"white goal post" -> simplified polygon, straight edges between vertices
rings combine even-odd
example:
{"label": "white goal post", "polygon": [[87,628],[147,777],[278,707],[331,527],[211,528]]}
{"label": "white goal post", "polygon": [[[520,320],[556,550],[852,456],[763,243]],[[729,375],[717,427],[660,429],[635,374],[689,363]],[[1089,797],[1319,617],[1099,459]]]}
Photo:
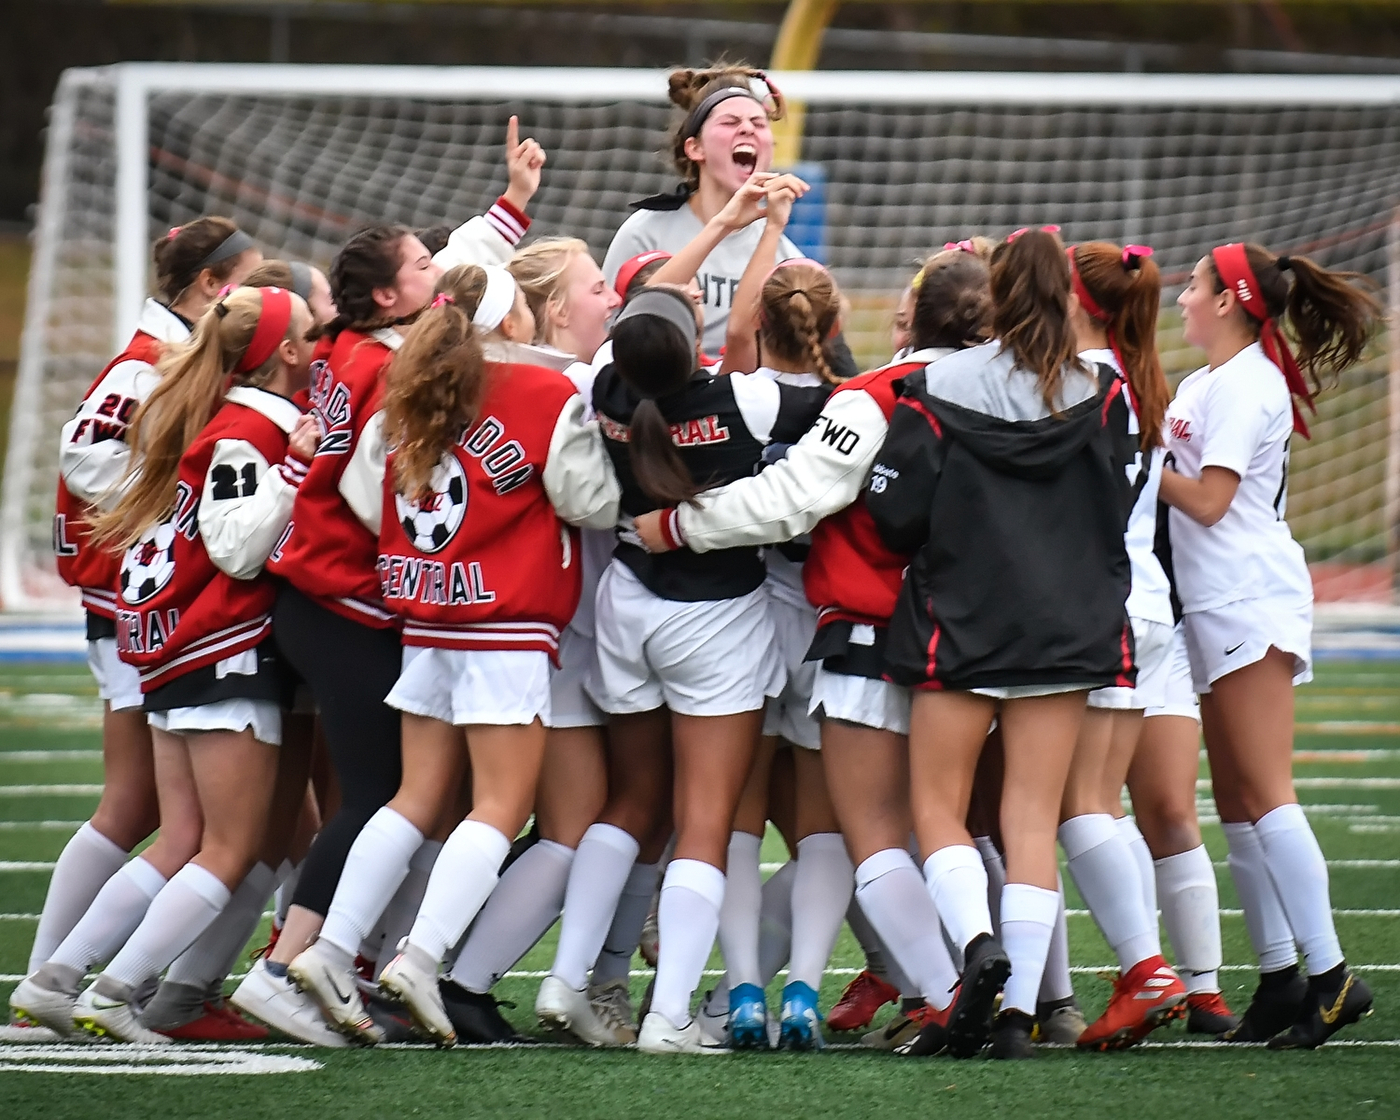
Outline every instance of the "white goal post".
{"label": "white goal post", "polygon": [[[167,228],[205,213],[228,214],[270,254],[325,264],[357,224],[393,220],[417,226],[459,221],[485,207],[505,183],[500,156],[506,117],[515,112],[549,152],[544,185],[532,208],[536,232],[583,235],[599,256],[633,200],[675,184],[662,153],[670,114],[662,70],[161,64],[125,64],[65,72],[52,107],[0,517],[0,592],[7,610],[75,603],[54,576],[49,544],[59,428],[101,366],[126,342],[148,290],[150,242]],[[860,72],[774,74],[787,97],[806,106],[803,159],[821,165],[825,181],[825,241],[831,267],[853,305],[846,333],[860,359],[887,359],[889,313],[918,256],[950,239],[1054,221],[1068,241],[1102,238],[1153,244],[1167,278],[1160,341],[1169,372],[1180,376],[1199,360],[1182,342],[1172,302],[1197,256],[1224,240],[1249,239],[1367,273],[1382,285],[1399,278],[1400,242],[1392,215],[1400,199],[1400,77]],[[1392,602],[1400,494],[1400,375],[1388,337],[1323,400],[1312,444],[1295,443],[1290,520],[1309,553],[1321,598]]]}

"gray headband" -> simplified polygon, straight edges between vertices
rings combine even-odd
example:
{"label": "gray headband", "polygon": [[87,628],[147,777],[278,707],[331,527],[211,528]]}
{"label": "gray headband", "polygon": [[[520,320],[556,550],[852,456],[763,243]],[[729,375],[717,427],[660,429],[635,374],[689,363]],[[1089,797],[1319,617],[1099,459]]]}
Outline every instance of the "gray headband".
{"label": "gray headband", "polygon": [[312,288],[312,273],[311,268],[307,263],[297,261],[288,263],[292,277],[291,290],[305,301],[309,300]]}
{"label": "gray headband", "polygon": [[204,269],[232,258],[254,247],[255,243],[249,235],[241,230],[235,230],[209,253],[195,268],[196,273]]}
{"label": "gray headband", "polygon": [[680,135],[683,140],[697,136],[707,118],[720,103],[734,97],[747,97],[766,109],[765,102],[750,88],[735,85],[718,89],[706,97],[688,114]]}
{"label": "gray headband", "polygon": [[697,345],[699,334],[695,314],[688,297],[680,293],[663,288],[644,289],[628,301],[614,321],[614,328],[625,319],[641,316],[649,316],[662,319],[678,328],[692,350]]}

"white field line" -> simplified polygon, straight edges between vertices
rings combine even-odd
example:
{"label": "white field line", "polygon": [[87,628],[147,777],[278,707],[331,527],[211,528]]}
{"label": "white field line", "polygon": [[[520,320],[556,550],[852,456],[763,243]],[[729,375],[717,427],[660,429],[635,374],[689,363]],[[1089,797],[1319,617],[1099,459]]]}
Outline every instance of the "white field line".
{"label": "white field line", "polygon": [[47,820],[36,821],[0,821],[0,831],[75,831],[83,825],[85,821]]}
{"label": "white field line", "polygon": [[0,872],[24,872],[51,871],[55,865],[55,861],[0,861]]}
{"label": "white field line", "polygon": [[[11,912],[13,913],[0,913],[0,921],[38,921],[41,915],[36,913]],[[273,915],[273,911],[265,911],[261,917],[268,918]]]}
{"label": "white field line", "polygon": [[1371,762],[1392,761],[1400,759],[1400,749],[1340,749],[1338,750],[1294,750],[1292,757],[1295,763],[1319,764],[1334,763],[1350,764]]}
{"label": "white field line", "polygon": [[[1395,790],[1400,789],[1400,778],[1380,777],[1305,777],[1293,779],[1295,787],[1301,789],[1339,790],[1346,789]],[[1196,787],[1198,791],[1209,792],[1213,789],[1211,779],[1198,779]],[[7,787],[0,787],[1,796]]]}
{"label": "white field line", "polygon": [[1388,721],[1341,720],[1343,721],[1323,721],[1311,722],[1301,721],[1294,724],[1296,732],[1302,734],[1348,735],[1389,735],[1400,734],[1400,723]]}
{"label": "white field line", "polygon": [[101,794],[104,787],[100,784],[12,785],[0,785],[0,798],[7,797],[74,796],[92,796]]}
{"label": "white field line", "polygon": [[100,761],[103,753],[100,749],[62,749],[60,750],[24,750],[5,752],[0,752],[0,763],[13,762],[38,763],[68,761]]}
{"label": "white field line", "polygon": [[23,1072],[72,1074],[186,1076],[211,1075],[261,1075],[317,1071],[323,1068],[321,1063],[308,1058],[254,1052],[244,1048],[215,1051],[187,1051],[182,1047],[128,1045],[108,1047],[60,1044],[13,1047],[0,1052],[0,1072],[12,1073]]}

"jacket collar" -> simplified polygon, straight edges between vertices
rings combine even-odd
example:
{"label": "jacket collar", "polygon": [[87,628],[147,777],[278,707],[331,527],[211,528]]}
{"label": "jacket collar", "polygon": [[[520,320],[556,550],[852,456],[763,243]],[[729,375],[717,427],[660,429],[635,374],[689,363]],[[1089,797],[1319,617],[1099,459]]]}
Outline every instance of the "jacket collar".
{"label": "jacket collar", "polygon": [[227,393],[225,399],[258,412],[287,434],[292,432],[303,413],[293,402],[279,395],[263,389],[244,385],[232,387]]}
{"label": "jacket collar", "polygon": [[192,332],[184,319],[153,298],[148,298],[143,305],[137,324],[137,330],[167,344],[180,343],[188,340]]}

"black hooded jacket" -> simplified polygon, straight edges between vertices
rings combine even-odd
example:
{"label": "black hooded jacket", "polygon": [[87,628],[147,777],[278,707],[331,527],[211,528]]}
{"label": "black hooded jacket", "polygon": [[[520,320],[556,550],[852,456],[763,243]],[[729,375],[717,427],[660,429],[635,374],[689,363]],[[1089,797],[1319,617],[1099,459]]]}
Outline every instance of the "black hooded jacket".
{"label": "black hooded jacket", "polygon": [[1099,364],[1097,393],[1057,414],[1030,420],[1007,420],[930,396],[923,376],[908,378],[865,499],[883,539],[893,549],[914,553],[890,627],[886,657],[887,676],[900,685],[936,689],[1075,684],[1095,687],[1136,683],[1132,633],[1125,607],[1131,575],[1123,537],[1132,496],[1128,475],[1134,450],[1116,372]]}

